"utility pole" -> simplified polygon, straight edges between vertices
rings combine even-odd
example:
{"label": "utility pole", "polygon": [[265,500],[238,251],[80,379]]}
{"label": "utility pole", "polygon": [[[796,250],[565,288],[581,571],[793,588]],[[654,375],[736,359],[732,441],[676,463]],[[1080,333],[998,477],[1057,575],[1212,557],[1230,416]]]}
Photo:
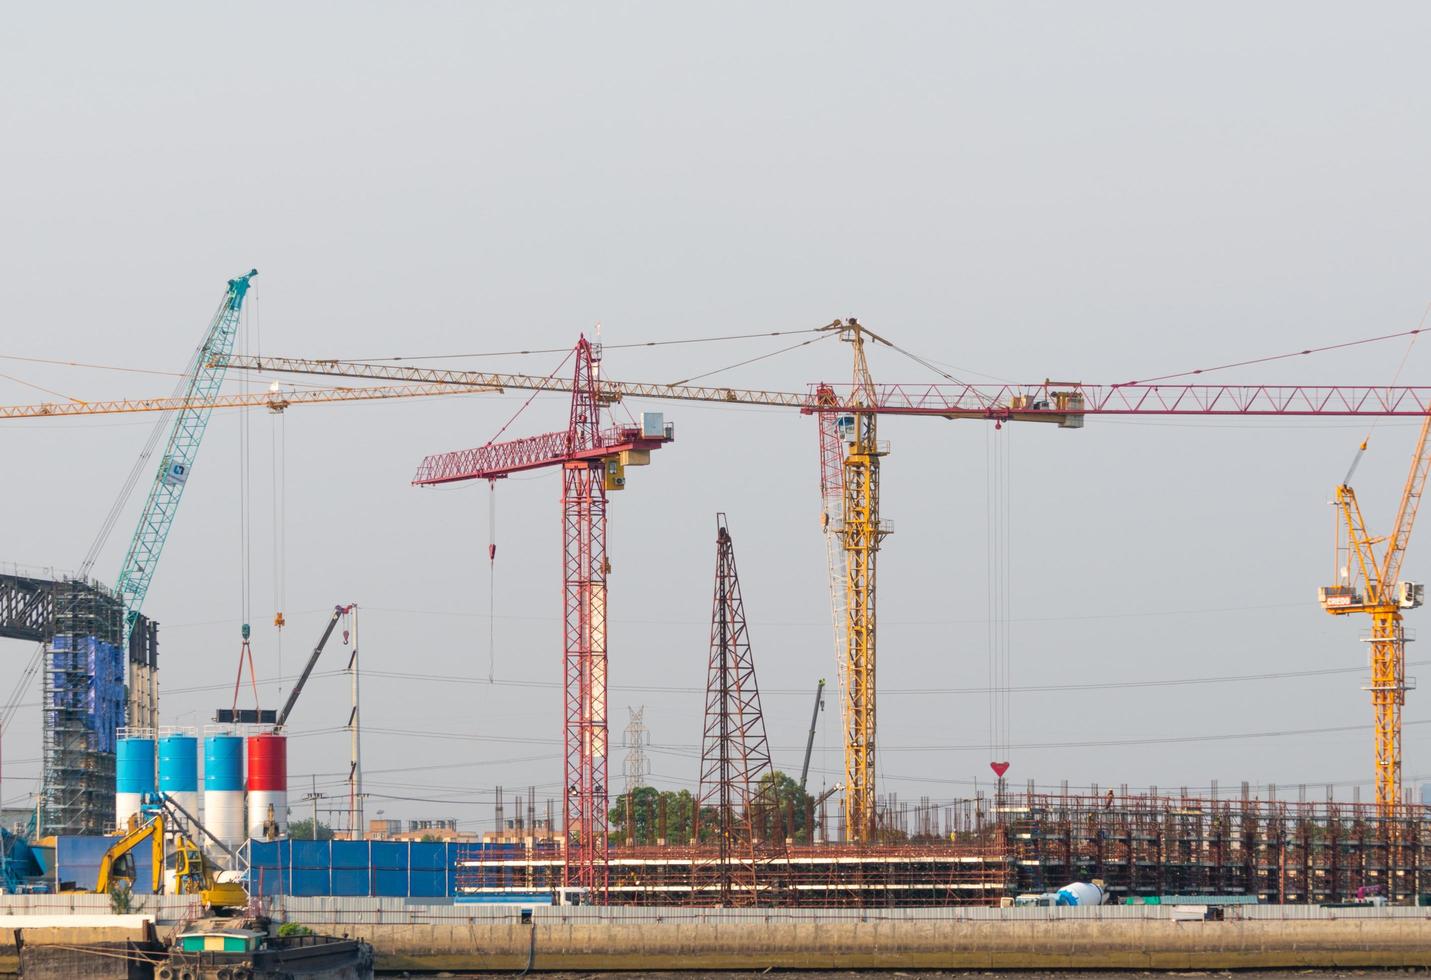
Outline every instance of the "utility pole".
{"label": "utility pole", "polygon": [[347,727],[350,735],[350,770],[348,778],[348,839],[355,840],[361,837],[363,822],[363,790],[362,786],[360,730],[358,612],[357,605],[350,606],[350,629],[344,631],[345,643],[351,638],[351,652],[346,670],[351,678],[351,710]]}
{"label": "utility pole", "polygon": [[316,841],[318,837],[318,817],[319,811],[318,806],[319,800],[326,798],[326,794],[318,793],[316,786],[316,773],[312,777],[312,790],[301,799],[312,802],[312,817],[311,838]]}

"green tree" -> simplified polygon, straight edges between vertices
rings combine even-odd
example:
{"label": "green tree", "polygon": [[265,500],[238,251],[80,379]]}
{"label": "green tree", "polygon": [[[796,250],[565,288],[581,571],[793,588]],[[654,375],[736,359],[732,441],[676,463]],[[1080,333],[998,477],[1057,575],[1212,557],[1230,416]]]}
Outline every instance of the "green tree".
{"label": "green tree", "polygon": [[684,843],[691,838],[692,828],[693,798],[689,790],[671,791],[659,791],[652,787],[642,785],[631,792],[631,813],[633,833],[627,833],[627,796],[623,793],[616,798],[608,814],[610,833],[613,840],[623,842],[630,836],[639,844],[654,844],[658,838],[660,829],[660,809],[663,802],[666,810],[666,839],[672,843]]}
{"label": "green tree", "polygon": [[288,829],[290,838],[301,839],[332,840],[335,835],[331,827],[321,821],[317,822],[316,835],[314,831],[314,822],[312,818],[303,819],[290,821]]}
{"label": "green tree", "polygon": [[[800,788],[798,781],[780,770],[772,770],[759,780],[756,796],[757,805],[766,806],[780,813],[781,827],[789,804],[793,827],[787,829],[787,834],[793,838],[807,840],[811,839],[812,828],[807,827],[807,809],[814,798]],[[776,824],[776,819],[772,812],[770,819],[772,834]],[[757,834],[761,828],[757,822]]]}

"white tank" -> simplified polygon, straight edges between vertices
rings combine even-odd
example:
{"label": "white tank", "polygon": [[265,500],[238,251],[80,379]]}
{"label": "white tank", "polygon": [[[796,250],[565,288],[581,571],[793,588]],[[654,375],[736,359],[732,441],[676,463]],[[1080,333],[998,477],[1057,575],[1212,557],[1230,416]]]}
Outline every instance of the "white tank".
{"label": "white tank", "polygon": [[1106,894],[1103,888],[1097,884],[1086,882],[1074,882],[1060,888],[1056,894],[1056,906],[1097,906],[1103,904],[1106,899]]}
{"label": "white tank", "polygon": [[115,797],[116,817],[116,828],[122,828],[126,826],[132,816],[137,816],[141,813],[142,794],[136,793],[116,793]]}
{"label": "white tank", "polygon": [[260,840],[268,838],[265,829],[271,815],[277,826],[276,837],[287,837],[287,816],[288,804],[286,791],[252,790],[248,795],[247,837]]}
{"label": "white tank", "polygon": [[246,836],[245,807],[245,795],[242,790],[230,791],[206,790],[203,799],[204,806],[203,823],[208,831],[229,847],[235,848],[242,844]]}

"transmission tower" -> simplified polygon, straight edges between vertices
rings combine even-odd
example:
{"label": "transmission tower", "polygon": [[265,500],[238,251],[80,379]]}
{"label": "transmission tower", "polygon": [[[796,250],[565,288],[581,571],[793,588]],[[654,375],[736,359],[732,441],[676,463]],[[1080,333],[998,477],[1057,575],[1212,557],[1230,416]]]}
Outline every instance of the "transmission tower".
{"label": "transmission tower", "polygon": [[695,867],[698,899],[712,897],[721,905],[757,902],[755,849],[756,845],[755,819],[760,806],[760,779],[772,769],[731,538],[724,513],[717,515],[717,555],[701,770],[694,816],[695,837],[700,840],[702,822],[715,831],[718,856],[717,863],[702,862]]}
{"label": "transmission tower", "polygon": [[645,749],[650,743],[649,730],[644,722],[644,705],[637,708],[628,708],[628,723],[624,731],[623,745],[626,750],[624,765],[624,792],[629,797],[637,787],[646,785],[646,778],[651,774],[651,765]]}

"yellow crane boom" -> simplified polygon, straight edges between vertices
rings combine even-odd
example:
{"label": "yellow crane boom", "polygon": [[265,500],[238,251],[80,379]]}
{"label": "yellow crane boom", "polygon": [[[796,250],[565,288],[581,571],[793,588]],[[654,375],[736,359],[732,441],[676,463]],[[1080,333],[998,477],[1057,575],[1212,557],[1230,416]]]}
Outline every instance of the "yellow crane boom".
{"label": "yellow crane boom", "polygon": [[221,395],[204,399],[177,397],[58,402],[0,406],[0,419],[43,418],[148,412],[165,412],[188,408],[265,407],[276,414],[293,405],[422,397],[502,390],[488,385],[449,384],[437,384],[317,388],[307,389],[271,388],[261,392]]}

